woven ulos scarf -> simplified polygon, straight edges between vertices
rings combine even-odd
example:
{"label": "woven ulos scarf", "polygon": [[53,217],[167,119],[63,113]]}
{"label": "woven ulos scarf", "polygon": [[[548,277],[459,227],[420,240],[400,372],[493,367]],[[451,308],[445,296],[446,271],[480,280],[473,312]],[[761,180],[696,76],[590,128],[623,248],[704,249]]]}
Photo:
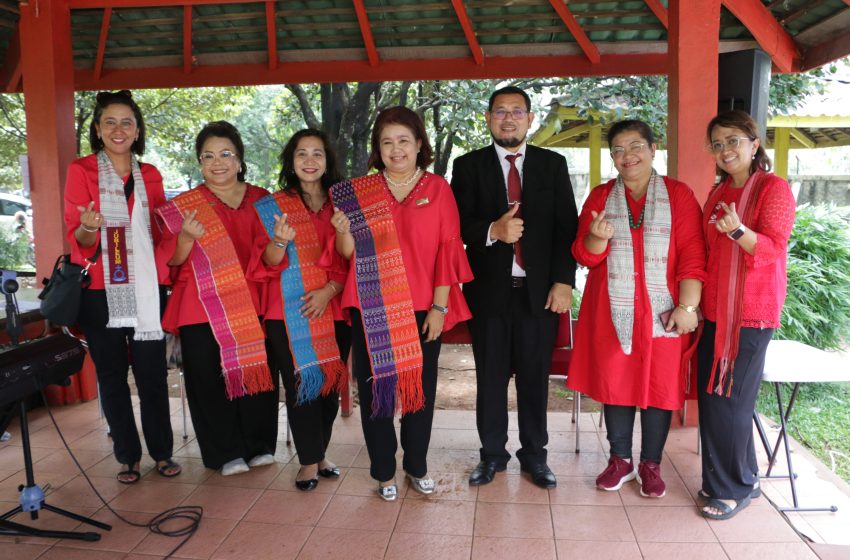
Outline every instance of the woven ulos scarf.
{"label": "woven ulos scarf", "polygon": [[[630,355],[632,351],[634,316],[635,284],[634,255],[626,196],[629,196],[622,178],[618,177],[608,196],[605,208],[605,218],[614,226],[614,234],[610,242],[610,250],[607,259],[608,289],[612,321],[619,341],[624,353]],[[651,307],[653,337],[677,337],[677,332],[666,332],[659,315],[675,306],[667,284],[667,263],[672,223],[669,195],[663,179],[653,169],[646,195],[642,232],[644,241],[644,276]]]}
{"label": "woven ulos scarf", "polygon": [[131,175],[134,182],[134,200],[132,218],[128,211],[128,203],[124,190],[124,182],[117,174],[107,154],[102,150],[97,153],[99,200],[99,209],[105,221],[100,231],[104,280],[109,319],[106,326],[112,328],[134,327],[134,339],[142,341],[161,340],[164,336],[160,320],[159,287],[150,227],[149,201],[138,162],[131,154]]}
{"label": "woven ulos scarf", "polygon": [[213,334],[220,348],[221,362],[227,397],[231,399],[274,389],[267,361],[264,336],[236,250],[224,225],[211,205],[213,195],[205,195],[206,186],[199,186],[177,197],[156,210],[171,233],[177,235],[181,230],[184,216],[192,210],[197,210],[196,219],[203,224],[205,233],[195,244],[189,256],[201,302],[210,323]]}
{"label": "woven ulos scarf", "polygon": [[397,409],[402,415],[422,409],[425,403],[421,377],[423,361],[419,335],[401,249],[387,197],[385,182],[380,173],[338,183],[330,188],[333,204],[345,213],[351,224],[350,230],[355,240],[354,269],[362,319],[372,370],[372,418],[392,417]]}
{"label": "woven ulos scarf", "polygon": [[[739,347],[739,337],[743,312],[743,295],[746,278],[746,266],[744,253],[737,242],[730,239],[725,235],[719,234],[711,249],[719,252],[718,288],[717,293],[717,317],[712,367],[708,385],[705,391],[730,397],[733,383],[732,375]],[[765,173],[759,170],[749,178],[744,187],[737,208],[742,223],[748,227],[752,224],[756,206],[763,186]],[[719,201],[727,190],[731,188],[731,178],[726,178],[710,195],[706,205],[709,211],[704,213],[704,230],[707,240],[711,230],[716,234],[716,227],[710,220]]]}
{"label": "woven ulos scarf", "polygon": [[287,244],[286,253],[289,265],[281,271],[280,283],[287,336],[294,363],[297,386],[297,405],[314,400],[319,396],[341,391],[345,385],[348,372],[340,357],[335,335],[334,321],[329,308],[319,317],[311,318],[303,317],[300,310],[305,294],[325,286],[328,281],[327,273],[316,265],[322,254],[320,239],[309,213],[299,196],[282,193],[266,196],[253,204],[270,239],[274,236],[275,216],[282,217],[296,232],[295,238]]}

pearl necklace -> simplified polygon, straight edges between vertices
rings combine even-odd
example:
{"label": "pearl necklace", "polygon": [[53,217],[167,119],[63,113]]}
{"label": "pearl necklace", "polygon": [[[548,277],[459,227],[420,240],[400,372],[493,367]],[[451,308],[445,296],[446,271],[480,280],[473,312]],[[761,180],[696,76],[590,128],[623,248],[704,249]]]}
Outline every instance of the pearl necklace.
{"label": "pearl necklace", "polygon": [[383,176],[388,184],[391,188],[400,189],[407,188],[412,184],[420,177],[421,170],[418,166],[413,173],[407,180],[400,182],[396,182],[390,178],[385,168],[383,172]]}

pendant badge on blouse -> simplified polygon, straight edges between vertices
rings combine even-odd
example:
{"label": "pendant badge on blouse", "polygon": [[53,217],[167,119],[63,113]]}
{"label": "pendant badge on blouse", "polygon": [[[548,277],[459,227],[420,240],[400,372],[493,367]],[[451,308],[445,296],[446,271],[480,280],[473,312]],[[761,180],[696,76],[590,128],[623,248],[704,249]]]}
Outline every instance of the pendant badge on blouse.
{"label": "pendant badge on blouse", "polygon": [[421,198],[416,200],[416,206],[423,206],[429,204],[430,200],[426,197],[427,198]]}

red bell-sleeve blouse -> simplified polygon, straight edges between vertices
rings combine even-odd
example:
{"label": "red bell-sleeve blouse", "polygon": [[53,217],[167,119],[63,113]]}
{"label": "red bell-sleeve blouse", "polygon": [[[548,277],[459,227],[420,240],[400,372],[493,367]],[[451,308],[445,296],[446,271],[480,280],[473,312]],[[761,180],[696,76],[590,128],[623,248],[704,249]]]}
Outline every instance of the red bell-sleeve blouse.
{"label": "red bell-sleeve blouse", "polygon": [[[234,246],[243,272],[247,271],[258,238],[257,230],[260,226],[252,203],[269,194],[265,189],[249,184],[238,208],[232,208],[223,202],[203,184],[194,188],[200,189],[207,199],[227,231]],[[162,322],[165,330],[176,333],[179,327],[186,325],[208,323],[209,321],[199,297],[196,281],[191,263],[191,252],[189,258],[181,265],[171,268],[174,279],[173,290],[168,302]],[[265,283],[246,278],[249,291],[258,315],[262,314]],[[163,228],[163,247],[170,250],[169,259],[173,256],[178,236]],[[200,250],[196,243],[190,251]]]}
{"label": "red bell-sleeve blouse", "polygon": [[[584,245],[593,218],[591,212],[601,212],[614,185],[614,180],[593,189],[583,207],[579,221],[578,233],[571,250],[579,263],[590,268],[575,333],[575,343],[567,381],[568,386],[606,404],[660,408],[671,411],[682,407],[686,391],[686,378],[682,368],[682,356],[691,340],[690,336],[652,338],[652,310],[645,282],[643,229],[630,229],[634,253],[635,289],[633,341],[632,353],[628,356],[623,352],[611,319],[607,264],[608,248],[599,255],[590,253]],[[664,177],[670,199],[672,226],[667,263],[667,286],[676,304],[679,296],[679,282],[683,279],[705,280],[705,253],[700,220],[700,208],[690,188],[683,183]],[[627,197],[633,216],[639,216],[646,201],[645,196],[639,200]]]}
{"label": "red bell-sleeve blouse", "polygon": [[[384,182],[385,192],[395,224],[415,311],[428,311],[432,306],[435,286],[450,286],[448,305],[449,311],[445,319],[444,331],[448,331],[457,323],[469,319],[471,314],[458,285],[473,279],[460,235],[459,215],[452,190],[443,177],[426,172],[414,188],[402,202],[398,202]],[[360,308],[359,297],[357,292],[354,266],[349,266],[342,298],[342,308]]]}
{"label": "red bell-sleeve blouse", "polygon": [[[757,242],[753,256],[743,251],[746,268],[746,279],[743,292],[742,326],[754,328],[779,328],[781,310],[785,300],[787,287],[787,246],[795,219],[796,203],[789,185],[785,180],[771,173],[765,173],[759,198],[751,202],[756,204],[751,223],[743,224],[757,234]],[[720,265],[719,252],[716,248],[722,243],[735,243],[727,236],[717,231],[715,224],[717,218],[724,215],[718,201],[714,208],[705,208],[704,213],[708,220],[705,232],[708,255],[708,276],[703,290],[702,307],[706,319],[716,322],[718,290],[725,289],[724,279],[719,278]],[[715,188],[723,189],[719,199],[728,205],[735,201],[738,215],[743,215],[743,209],[737,208],[743,189],[731,187],[731,180],[726,180]]]}
{"label": "red bell-sleeve blouse", "polygon": [[[269,236],[260,223],[259,238],[253,247],[256,255],[252,256],[249,275],[252,279],[267,281],[266,294],[264,301],[264,320],[285,320],[280,280],[281,273],[288,265],[287,254],[277,266],[268,266],[261,259],[269,241]],[[335,230],[330,221],[334,211],[329,198],[317,213],[305,207],[318,234],[320,245],[323,249],[322,254],[316,265],[327,272],[328,278],[344,286],[347,278],[348,262],[335,251]],[[333,319],[341,321],[345,319],[342,307],[342,292],[331,298],[329,304]]]}
{"label": "red bell-sleeve blouse", "polygon": [[[95,153],[72,162],[68,169],[64,192],[64,221],[66,228],[66,238],[71,248],[71,259],[75,264],[84,265],[87,258],[91,258],[96,251],[100,239],[90,247],[81,247],[76,239],[74,232],[80,225],[80,212],[77,207],[87,207],[90,202],[94,200],[94,210],[100,212],[98,167]],[[154,166],[140,162],[139,166],[148,200],[152,238],[159,285],[171,285],[167,261],[171,258],[171,254],[161,247],[162,233],[154,217],[154,209],[166,201],[163,188],[163,181],[159,172]],[[88,270],[91,280],[90,289],[104,290],[103,259],[99,257],[96,263]],[[128,214],[132,216],[135,198],[134,192],[128,200]],[[125,183],[129,176],[121,178]]]}

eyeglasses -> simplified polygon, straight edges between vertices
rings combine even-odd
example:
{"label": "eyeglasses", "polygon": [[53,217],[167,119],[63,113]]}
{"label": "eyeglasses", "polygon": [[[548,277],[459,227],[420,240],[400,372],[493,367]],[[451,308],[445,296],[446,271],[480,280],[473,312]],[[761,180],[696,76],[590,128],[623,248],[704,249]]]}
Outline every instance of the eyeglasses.
{"label": "eyeglasses", "polygon": [[715,153],[720,153],[728,149],[735,149],[739,146],[742,141],[751,141],[753,140],[747,137],[733,136],[728,138],[725,142],[720,141],[716,141],[710,144],[710,149]]}
{"label": "eyeglasses", "polygon": [[217,155],[211,152],[203,152],[200,156],[200,162],[205,165],[212,164],[217,158],[224,162],[227,162],[231,160],[231,158],[236,158],[237,154],[229,150],[223,150]]}
{"label": "eyeglasses", "polygon": [[499,109],[491,112],[491,116],[498,120],[504,120],[509,114],[514,118],[512,119],[518,120],[524,118],[528,113],[528,111],[520,109],[515,109],[511,111],[505,110],[503,109]]}
{"label": "eyeglasses", "polygon": [[610,153],[612,158],[616,159],[623,156],[627,153],[635,155],[640,153],[646,148],[647,144],[642,142],[632,142],[629,146],[625,147],[621,146],[616,146],[610,149]]}

